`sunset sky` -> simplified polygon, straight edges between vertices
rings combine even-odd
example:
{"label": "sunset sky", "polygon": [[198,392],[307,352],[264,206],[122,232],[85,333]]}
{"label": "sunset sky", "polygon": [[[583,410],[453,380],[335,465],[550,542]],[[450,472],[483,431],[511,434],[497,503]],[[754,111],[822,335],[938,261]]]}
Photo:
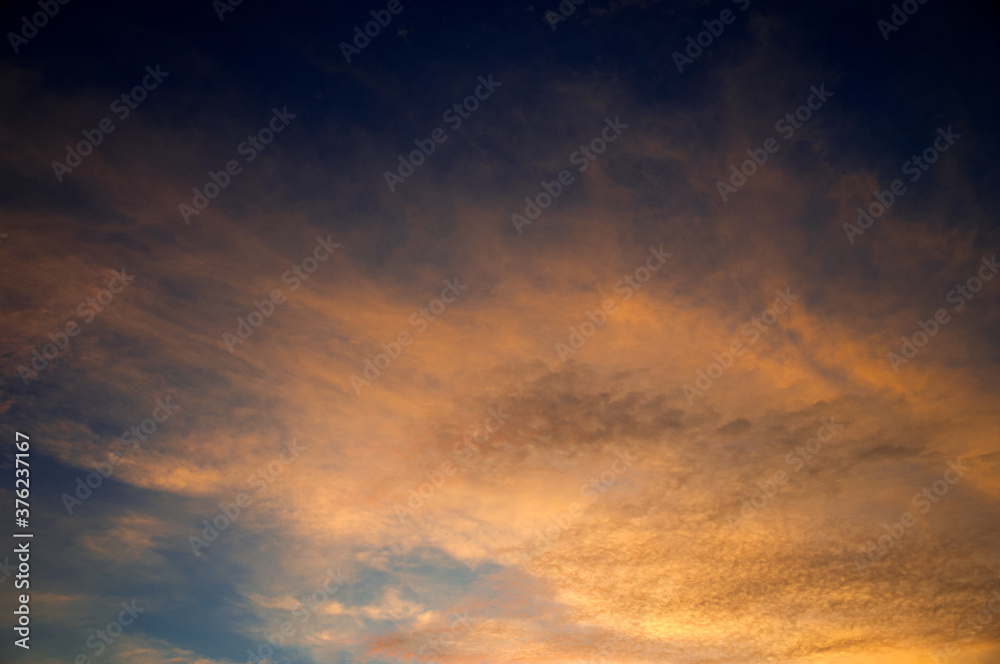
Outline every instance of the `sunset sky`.
{"label": "sunset sky", "polygon": [[[988,3],[583,0],[446,4],[403,0],[337,3],[210,0],[170,3],[16,0],[0,11],[0,260],[1,446],[0,661],[48,664],[428,664],[994,664],[1000,662],[1000,305],[999,28],[1000,10]],[[14,525],[16,433],[30,437],[30,527]],[[15,590],[16,532],[31,532],[30,590]],[[17,646],[13,611],[30,591],[30,650]]]}

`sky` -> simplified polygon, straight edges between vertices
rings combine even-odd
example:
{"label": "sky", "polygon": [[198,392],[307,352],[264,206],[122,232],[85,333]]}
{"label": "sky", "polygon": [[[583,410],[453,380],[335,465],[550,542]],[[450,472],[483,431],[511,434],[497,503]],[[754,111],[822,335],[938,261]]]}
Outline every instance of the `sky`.
{"label": "sky", "polygon": [[90,3],[9,1],[0,12],[0,349],[1,661],[47,664],[427,664],[879,664],[1000,662],[1000,456],[997,443],[1000,351],[998,64],[997,6],[986,3],[577,0],[509,3],[295,2]]}

